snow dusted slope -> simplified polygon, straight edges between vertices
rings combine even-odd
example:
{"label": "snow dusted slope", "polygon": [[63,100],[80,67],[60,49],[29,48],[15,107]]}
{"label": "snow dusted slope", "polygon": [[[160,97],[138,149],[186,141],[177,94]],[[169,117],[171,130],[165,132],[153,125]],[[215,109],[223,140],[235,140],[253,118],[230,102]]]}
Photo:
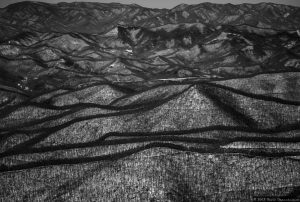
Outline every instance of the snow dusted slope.
{"label": "snow dusted slope", "polygon": [[235,5],[229,4],[222,5],[207,3],[192,5],[182,4],[172,9],[152,9],[133,4],[69,3],[49,4],[34,2],[22,2],[0,9],[0,201],[158,201],[181,202],[216,201],[255,201],[259,196],[264,201],[300,201],[300,65],[299,8],[268,3]]}

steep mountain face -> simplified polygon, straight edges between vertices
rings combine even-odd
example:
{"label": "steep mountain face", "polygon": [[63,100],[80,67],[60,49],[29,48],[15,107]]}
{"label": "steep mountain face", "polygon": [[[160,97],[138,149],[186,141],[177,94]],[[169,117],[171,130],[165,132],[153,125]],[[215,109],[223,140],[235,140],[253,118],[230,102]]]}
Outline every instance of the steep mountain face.
{"label": "steep mountain face", "polygon": [[195,5],[183,4],[169,10],[152,9],[134,5],[87,3],[71,3],[49,4],[33,2],[23,2],[0,9],[0,197],[0,201],[190,201],[252,201],[257,197],[272,199],[299,201],[300,169],[300,53],[299,8],[268,3],[233,5],[229,4],[221,5],[206,3]]}
{"label": "steep mountain face", "polygon": [[206,23],[216,26],[224,24],[236,25],[245,24],[264,28],[283,29],[299,29],[300,8],[282,5],[267,3],[234,5],[230,4],[220,5],[208,3],[204,3],[196,5],[181,5],[169,10],[165,9],[154,9],[146,8],[136,5],[125,5],[114,3],[109,4],[93,3],[68,3],[50,4],[35,2],[21,2],[9,6],[0,10],[0,24],[1,38],[6,38],[14,35],[22,31],[32,30],[46,32],[52,31],[59,32],[101,33],[110,30],[118,24],[146,27],[156,27],[168,24],[191,23]]}
{"label": "steep mountain face", "polygon": [[150,29],[139,27],[135,27],[117,26],[117,34],[115,39],[120,39],[124,43],[126,43],[133,47],[142,51],[148,51],[152,49],[164,49],[172,47],[185,47],[187,48],[199,43],[205,39],[208,36],[212,34],[215,30],[213,27],[199,23],[189,23],[184,24],[172,25],[171,24]]}

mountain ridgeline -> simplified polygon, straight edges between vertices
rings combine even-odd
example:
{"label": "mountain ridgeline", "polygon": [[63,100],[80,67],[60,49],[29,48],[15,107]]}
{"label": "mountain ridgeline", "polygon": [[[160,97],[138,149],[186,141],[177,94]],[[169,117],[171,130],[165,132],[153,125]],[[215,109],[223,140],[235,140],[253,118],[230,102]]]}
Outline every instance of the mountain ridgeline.
{"label": "mountain ridgeline", "polygon": [[192,23],[200,22],[216,26],[225,24],[234,25],[246,24],[257,27],[264,28],[270,28],[284,30],[295,30],[300,28],[299,22],[300,18],[300,8],[291,6],[268,3],[235,5],[231,4],[220,4],[204,3],[196,5],[187,5],[183,4],[171,9],[155,9],[142,7],[135,4],[131,5],[126,5],[115,3],[106,4],[100,3],[79,3],[81,2],[67,3],[49,4],[38,2],[22,2],[10,5],[0,10],[0,34],[1,38],[5,38],[13,36],[22,31],[27,31],[31,30],[43,32],[59,32],[102,33],[106,32],[117,26],[118,24],[130,26],[137,26],[151,28],[169,24]]}

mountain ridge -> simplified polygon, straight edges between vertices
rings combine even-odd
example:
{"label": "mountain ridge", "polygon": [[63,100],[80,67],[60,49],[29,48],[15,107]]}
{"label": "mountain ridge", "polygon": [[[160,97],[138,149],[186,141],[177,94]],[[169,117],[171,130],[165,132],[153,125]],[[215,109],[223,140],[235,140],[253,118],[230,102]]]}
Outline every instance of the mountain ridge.
{"label": "mountain ridge", "polygon": [[239,3],[235,4],[229,3],[219,3],[205,2],[197,4],[198,3],[195,4],[181,3],[172,7],[168,8],[160,8],[143,6],[136,3],[127,4],[116,2],[107,3],[97,2],[83,2],[79,1],[73,2],[64,2],[52,3],[37,1],[28,1],[26,0],[24,1],[13,3],[3,7],[0,7],[0,10],[18,4],[28,3],[31,4],[31,3],[38,4],[58,5],[67,4],[107,4],[122,5],[133,6],[151,9],[166,10],[172,10],[176,8],[185,8],[189,6],[194,6],[203,4],[207,4],[226,5],[234,5],[232,6],[239,5],[244,5],[248,6],[257,5],[270,5],[281,6],[296,7],[300,7],[300,6],[285,4],[276,3],[270,2],[250,3]]}
{"label": "mountain ridge", "polygon": [[296,30],[300,28],[299,22],[300,20],[300,8],[291,6],[271,3],[249,4],[241,4],[237,5],[229,4],[222,4],[204,3],[192,5],[179,5],[171,9],[160,9],[148,8],[132,4],[108,3],[80,2],[51,4],[40,2],[34,2],[26,1],[13,4],[0,9],[0,37],[6,39],[25,31],[60,32],[100,33],[107,32],[119,24],[124,25],[139,26],[147,28],[152,28],[162,26],[168,24],[193,23],[203,23],[215,26],[226,24],[232,25],[247,24],[263,28],[270,28],[282,30],[292,29]]}

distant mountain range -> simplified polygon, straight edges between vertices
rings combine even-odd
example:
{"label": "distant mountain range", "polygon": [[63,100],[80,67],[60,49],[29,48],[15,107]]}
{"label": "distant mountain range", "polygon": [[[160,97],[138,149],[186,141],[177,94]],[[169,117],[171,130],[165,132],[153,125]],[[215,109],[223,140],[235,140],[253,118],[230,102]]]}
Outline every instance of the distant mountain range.
{"label": "distant mountain range", "polygon": [[245,24],[257,27],[278,29],[283,30],[295,30],[300,28],[300,8],[291,6],[268,3],[235,5],[231,4],[221,4],[203,3],[196,5],[181,4],[172,9],[155,9],[142,7],[135,4],[127,5],[116,3],[105,4],[101,3],[79,3],[81,2],[51,4],[36,2],[22,2],[20,3],[12,4],[0,10],[0,38],[6,39],[19,33],[25,31],[56,32],[63,32],[98,33],[103,33],[108,31],[119,25],[142,26],[140,27],[151,28],[169,24],[190,23],[196,23],[209,24],[215,27],[226,24],[229,25],[236,25]]}

